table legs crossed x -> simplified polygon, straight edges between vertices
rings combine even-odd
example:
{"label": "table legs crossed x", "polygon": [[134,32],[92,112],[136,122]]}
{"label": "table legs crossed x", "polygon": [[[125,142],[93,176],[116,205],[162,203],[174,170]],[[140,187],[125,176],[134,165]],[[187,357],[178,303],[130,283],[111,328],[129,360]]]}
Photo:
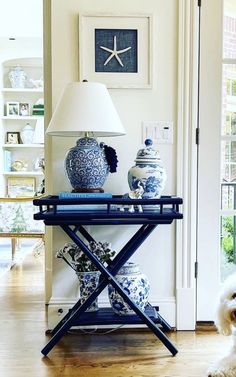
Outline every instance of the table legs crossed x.
{"label": "table legs crossed x", "polygon": [[[92,237],[83,226],[60,225],[64,231],[77,246],[79,246],[101,273],[99,284],[95,291],[90,295],[86,301],[82,304],[78,301],[73,307],[62,319],[51,332],[52,337],[47,344],[42,350],[42,354],[46,356],[68,330],[77,322],[80,317],[109,283],[115,288],[125,301],[142,321],[142,323],[146,324],[150,329],[160,340],[174,356],[178,351],[174,345],[153,320],[132,301],[116,280],[115,276],[120,269],[130,258],[155,228],[159,224],[145,224],[140,227],[132,237],[109,264],[106,268],[91,251],[83,241],[81,235],[88,241],[94,240]],[[163,329],[170,329],[170,327],[166,321],[158,314]]]}

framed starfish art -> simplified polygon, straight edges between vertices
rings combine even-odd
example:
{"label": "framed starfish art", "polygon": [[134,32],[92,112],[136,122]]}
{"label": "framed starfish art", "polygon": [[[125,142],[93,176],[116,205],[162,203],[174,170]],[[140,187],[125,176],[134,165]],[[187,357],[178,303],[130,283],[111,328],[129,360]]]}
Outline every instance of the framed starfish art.
{"label": "framed starfish art", "polygon": [[118,15],[96,14],[83,14],[79,16],[79,81],[85,80],[101,82],[106,84],[108,88],[151,88],[152,84],[152,42],[151,37],[152,19],[151,15]]}

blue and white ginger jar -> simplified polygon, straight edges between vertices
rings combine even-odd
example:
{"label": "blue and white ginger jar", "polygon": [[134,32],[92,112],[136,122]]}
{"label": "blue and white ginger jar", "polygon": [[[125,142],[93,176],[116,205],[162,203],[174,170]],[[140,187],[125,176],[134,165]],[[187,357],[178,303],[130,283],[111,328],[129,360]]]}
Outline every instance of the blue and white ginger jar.
{"label": "blue and white ginger jar", "polygon": [[[144,310],[148,302],[148,297],[150,290],[150,285],[146,275],[140,272],[138,265],[132,262],[128,262],[120,269],[116,275],[116,279],[117,281],[128,295],[131,300],[142,310]],[[109,283],[108,288],[109,299],[111,306],[114,312],[119,315],[134,315],[135,313],[119,294],[115,288]]]}
{"label": "blue and white ginger jar", "polygon": [[164,189],[167,177],[166,172],[162,164],[158,151],[152,148],[153,143],[151,139],[145,139],[145,148],[138,150],[137,156],[135,160],[136,164],[129,170],[128,175],[128,181],[130,189],[133,190],[137,189],[140,181],[143,186],[144,192],[141,198],[151,199],[160,197]]}
{"label": "blue and white ginger jar", "polygon": [[95,138],[89,137],[80,138],[76,143],[76,146],[72,148],[67,152],[65,160],[65,168],[67,176],[72,186],[75,190],[82,189],[97,189],[101,188],[104,184],[107,176],[109,172],[109,166],[107,162],[103,146],[99,145]]}

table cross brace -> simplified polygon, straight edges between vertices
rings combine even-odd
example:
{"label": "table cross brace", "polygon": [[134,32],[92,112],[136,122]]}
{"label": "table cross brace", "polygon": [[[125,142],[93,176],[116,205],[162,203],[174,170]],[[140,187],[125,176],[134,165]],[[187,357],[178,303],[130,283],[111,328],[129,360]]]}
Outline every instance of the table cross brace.
{"label": "table cross brace", "polygon": [[[115,275],[119,270],[130,258],[150,234],[158,224],[145,224],[139,229],[120,251],[106,268],[95,255],[91,251],[83,241],[77,234],[77,232],[81,233],[84,238],[88,241],[94,240],[82,226],[72,228],[72,226],[66,225],[59,225],[63,230],[86,255],[98,269],[101,273],[98,287],[95,290],[86,300],[83,304],[78,301],[69,312],[56,326],[51,332],[53,336],[45,347],[40,351],[46,356],[54,346],[61,338],[75,323],[75,319],[78,320],[79,316],[84,313],[87,309],[108,284],[111,284],[142,321],[147,325],[162,342],[172,354],[173,356],[178,352],[176,348],[169,339],[144,311],[143,311],[134,303],[116,280]],[[164,327],[169,328],[169,325],[164,321]]]}

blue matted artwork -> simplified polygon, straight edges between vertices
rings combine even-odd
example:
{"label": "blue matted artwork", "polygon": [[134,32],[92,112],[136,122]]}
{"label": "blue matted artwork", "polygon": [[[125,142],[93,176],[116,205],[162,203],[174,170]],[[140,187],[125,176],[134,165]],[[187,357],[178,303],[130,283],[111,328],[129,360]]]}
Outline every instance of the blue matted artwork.
{"label": "blue matted artwork", "polygon": [[138,41],[138,31],[135,29],[95,29],[95,72],[112,72],[137,73],[138,71],[137,51]]}

